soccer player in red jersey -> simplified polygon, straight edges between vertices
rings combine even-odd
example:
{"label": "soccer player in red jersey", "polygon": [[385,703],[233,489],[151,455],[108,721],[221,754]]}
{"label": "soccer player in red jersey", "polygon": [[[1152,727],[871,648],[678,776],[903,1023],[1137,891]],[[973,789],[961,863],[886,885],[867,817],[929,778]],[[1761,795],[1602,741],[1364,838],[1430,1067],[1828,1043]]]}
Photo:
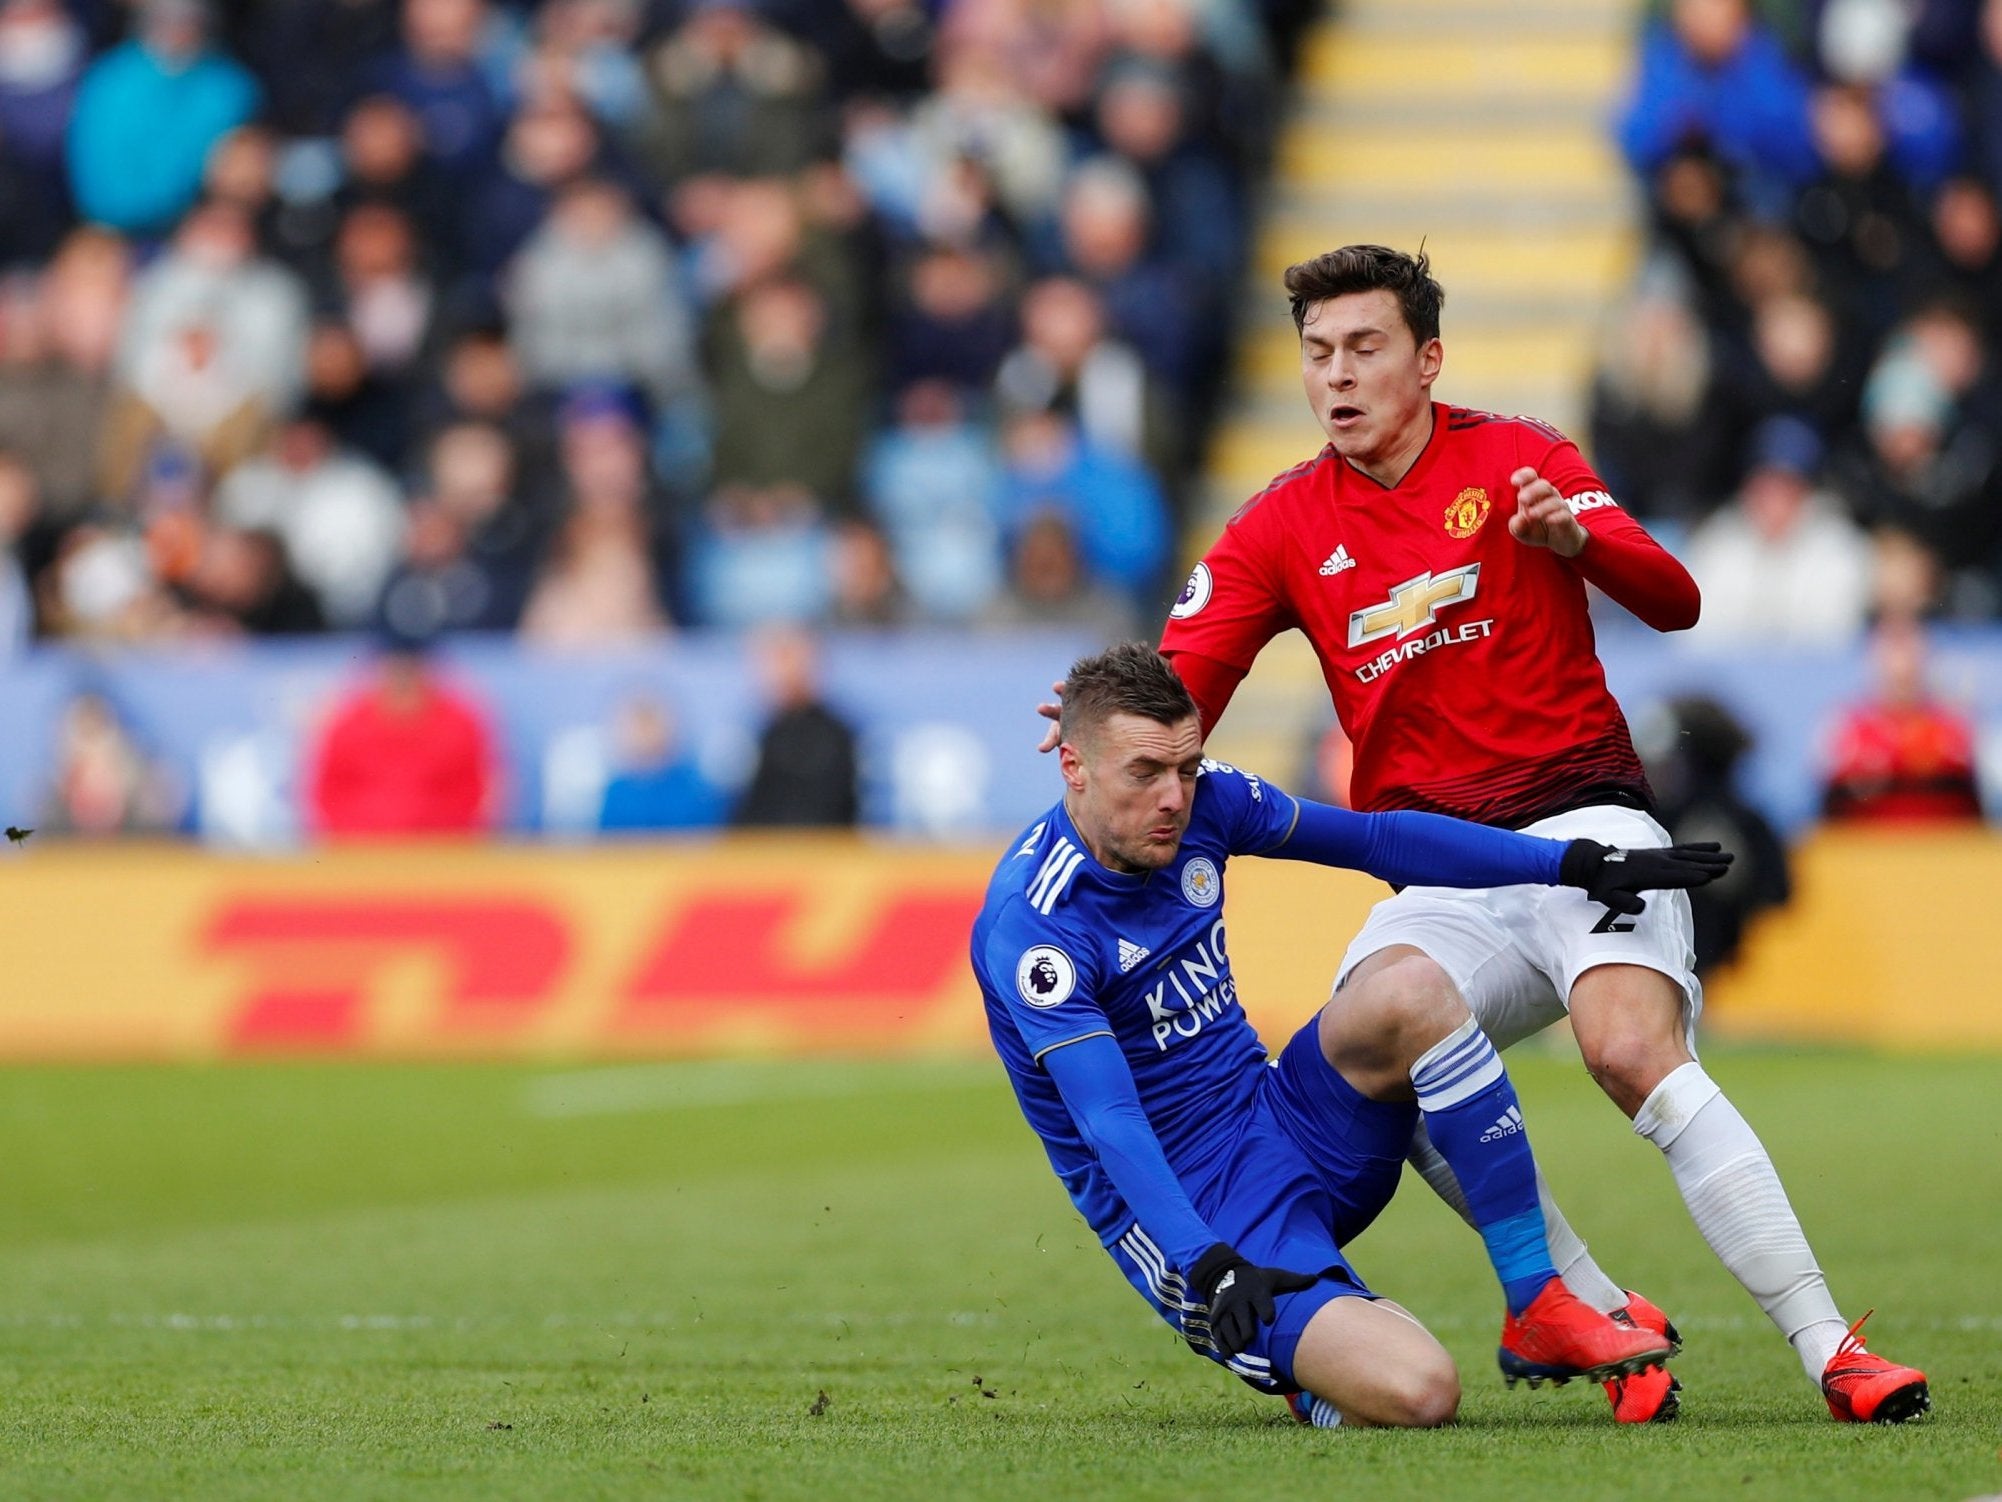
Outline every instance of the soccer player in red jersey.
{"label": "soccer player in red jersey", "polygon": [[[1240,508],[1188,579],[1160,643],[1195,696],[1207,733],[1265,642],[1291,626],[1309,637],[1356,758],[1351,797],[1359,810],[1427,809],[1558,838],[1589,838],[1620,847],[1668,844],[1624,720],[1597,659],[1586,586],[1592,583],[1658,631],[1693,625],[1701,603],[1691,576],[1625,513],[1573,444],[1545,424],[1438,404],[1440,289],[1424,257],[1354,245],[1289,268],[1285,280],[1301,342],[1304,390],[1329,443]],[[1789,1340],[1837,1419],[1902,1421],[1929,1406],[1925,1374],[1869,1354],[1839,1313],[1763,1145],[1694,1057],[1694,1026],[1701,1004],[1686,895],[1660,894],[1635,918],[1613,913],[1573,891],[1514,887],[1475,892],[1407,888],[1378,905],[1344,957],[1323,1023],[1325,1052],[1379,1097],[1410,1096],[1414,1067],[1473,1024],[1500,1049],[1568,1014],[1589,1072],[1663,1155],[1697,1225],[1713,1249]],[[1614,1317],[1665,1328],[1666,1317],[1599,1269],[1544,1191],[1550,1250],[1574,1293]],[[1677,1389],[1658,1373],[1609,1386],[1618,1418],[1639,1421],[1673,1416]],[[1449,1203],[1466,1204],[1437,1126],[1414,1145],[1413,1161]]]}

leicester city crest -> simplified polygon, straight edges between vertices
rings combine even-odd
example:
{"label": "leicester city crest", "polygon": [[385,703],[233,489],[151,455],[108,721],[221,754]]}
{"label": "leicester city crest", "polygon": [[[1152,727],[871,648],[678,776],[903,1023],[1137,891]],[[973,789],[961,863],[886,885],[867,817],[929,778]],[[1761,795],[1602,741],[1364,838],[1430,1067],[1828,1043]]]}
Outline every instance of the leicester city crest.
{"label": "leicester city crest", "polygon": [[1214,864],[1206,857],[1198,857],[1186,863],[1181,876],[1181,889],[1186,900],[1196,907],[1206,908],[1214,906],[1221,896],[1221,884],[1219,874]]}

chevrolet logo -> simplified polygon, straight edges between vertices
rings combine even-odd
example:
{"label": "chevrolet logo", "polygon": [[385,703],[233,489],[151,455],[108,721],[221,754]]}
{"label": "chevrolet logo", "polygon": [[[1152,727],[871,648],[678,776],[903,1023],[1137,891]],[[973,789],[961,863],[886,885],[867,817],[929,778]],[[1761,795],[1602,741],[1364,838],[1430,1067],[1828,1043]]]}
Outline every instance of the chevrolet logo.
{"label": "chevrolet logo", "polygon": [[1480,564],[1475,562],[1435,575],[1428,571],[1392,588],[1388,602],[1351,613],[1349,624],[1349,646],[1354,647],[1389,636],[1404,636],[1436,621],[1439,608],[1473,599],[1476,592]]}

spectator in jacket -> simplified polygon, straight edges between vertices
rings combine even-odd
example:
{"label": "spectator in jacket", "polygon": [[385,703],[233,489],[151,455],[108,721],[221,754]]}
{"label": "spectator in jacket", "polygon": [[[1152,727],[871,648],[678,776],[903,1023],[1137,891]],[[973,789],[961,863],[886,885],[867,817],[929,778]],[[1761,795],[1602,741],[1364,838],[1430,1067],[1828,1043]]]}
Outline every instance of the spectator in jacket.
{"label": "spectator in jacket", "polygon": [[1873,697],[1852,707],[1836,730],[1822,807],[1830,820],[1889,823],[1977,821],[1981,818],[1973,727],[1962,713],[1935,697],[1927,680],[1927,644],[1922,626],[1910,619],[1891,619],[1881,624],[1871,647],[1878,683]]}
{"label": "spectator in jacket", "polygon": [[498,782],[492,732],[483,709],[444,683],[412,640],[391,638],[369,680],[337,701],[308,756],[308,823],[315,832],[333,838],[455,834],[473,834],[491,826],[496,809]]}
{"label": "spectator in jacket", "polygon": [[731,819],[738,827],[846,827],[856,824],[860,812],[856,735],[847,723],[820,695],[818,655],[812,638],[800,630],[782,629],[771,632],[759,642],[757,667],[773,710],[760,735],[756,767]]}
{"label": "spectator in jacket", "polygon": [[85,217],[130,235],[157,236],[166,232],[198,196],[209,150],[221,137],[253,116],[261,94],[249,71],[210,45],[210,15],[204,0],[146,0],[139,12],[135,37],[100,57],[84,75],[68,131],[68,159],[75,202]]}
{"label": "spectator in jacket", "polygon": [[1808,182],[1819,166],[1809,120],[1807,79],[1787,56],[1778,39],[1751,14],[1748,0],[1673,0],[1667,18],[1650,23],[1642,39],[1637,79],[1619,127],[1619,140],[1635,172],[1650,178],[1676,151],[1702,144],[1738,174],[1755,197],[1772,197]]}

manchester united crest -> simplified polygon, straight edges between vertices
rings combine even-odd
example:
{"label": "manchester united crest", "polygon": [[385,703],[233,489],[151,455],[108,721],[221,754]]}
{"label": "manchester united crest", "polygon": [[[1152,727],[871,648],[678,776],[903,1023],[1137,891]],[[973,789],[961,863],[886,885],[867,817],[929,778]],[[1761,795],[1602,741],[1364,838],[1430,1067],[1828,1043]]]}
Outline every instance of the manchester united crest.
{"label": "manchester united crest", "polygon": [[1487,491],[1480,487],[1469,487],[1462,490],[1444,511],[1445,530],[1454,538],[1463,540],[1472,536],[1479,530],[1487,518],[1491,509]]}

